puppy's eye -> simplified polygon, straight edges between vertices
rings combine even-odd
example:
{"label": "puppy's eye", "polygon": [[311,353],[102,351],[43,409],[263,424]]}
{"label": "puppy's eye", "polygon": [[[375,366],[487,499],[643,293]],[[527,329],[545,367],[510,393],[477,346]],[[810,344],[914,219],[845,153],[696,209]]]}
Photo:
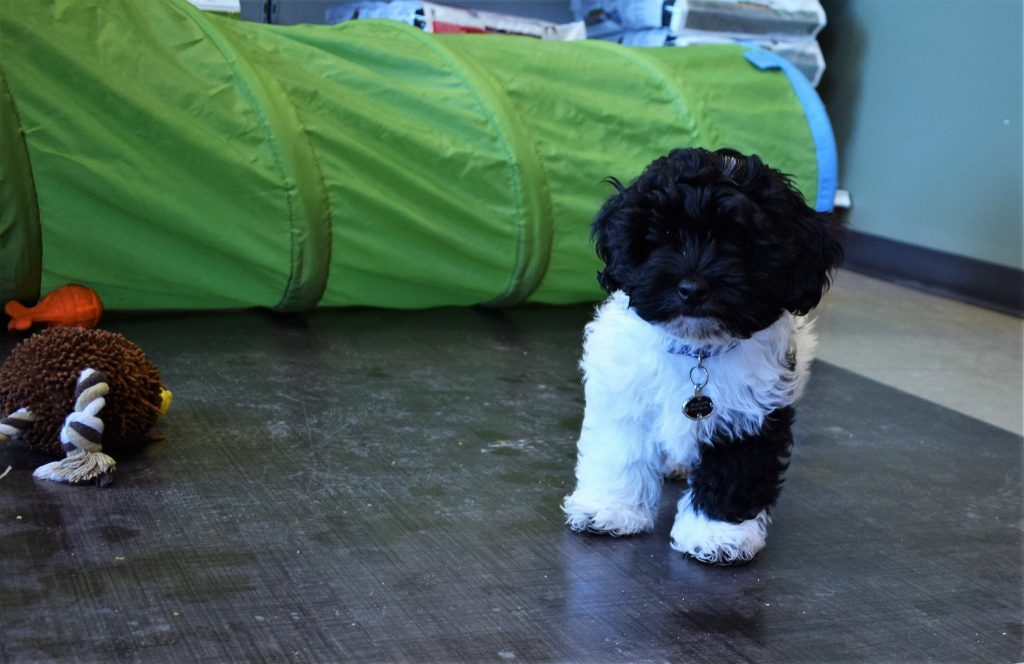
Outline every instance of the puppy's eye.
{"label": "puppy's eye", "polygon": [[662,227],[653,227],[649,228],[646,234],[646,238],[649,242],[660,243],[672,238],[672,230],[666,226]]}
{"label": "puppy's eye", "polygon": [[740,229],[733,225],[728,225],[719,232],[722,238],[730,242],[736,242],[741,236]]}

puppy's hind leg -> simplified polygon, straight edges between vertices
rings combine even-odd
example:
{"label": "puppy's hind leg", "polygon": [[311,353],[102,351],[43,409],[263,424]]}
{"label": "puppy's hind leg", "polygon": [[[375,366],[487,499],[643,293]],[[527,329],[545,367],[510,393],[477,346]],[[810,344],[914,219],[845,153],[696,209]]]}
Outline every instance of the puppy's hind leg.
{"label": "puppy's hind leg", "polygon": [[605,533],[617,536],[634,534],[652,529],[661,489],[661,473],[660,460],[648,441],[642,428],[635,422],[594,422],[603,419],[587,412],[579,441],[576,474],[577,483],[575,491],[565,498],[562,506],[568,524],[573,530]]}

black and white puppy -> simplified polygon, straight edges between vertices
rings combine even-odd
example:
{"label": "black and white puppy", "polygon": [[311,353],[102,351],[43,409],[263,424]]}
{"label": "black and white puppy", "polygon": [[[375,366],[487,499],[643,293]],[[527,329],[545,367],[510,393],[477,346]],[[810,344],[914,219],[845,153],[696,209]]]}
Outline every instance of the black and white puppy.
{"label": "black and white puppy", "polygon": [[843,253],[835,238],[833,218],[810,209],[787,177],[758,159],[730,150],[678,149],[652,163],[628,188],[610,178],[618,192],[605,203],[592,225],[597,252],[606,265],[597,278],[610,295],[586,329],[583,355],[586,407],[579,441],[575,491],[562,503],[570,528],[625,536],[653,528],[663,477],[684,474],[689,478],[671,532],[671,547],[703,562],[730,563],[751,560],[764,546],[770,510],[779,494],[792,443],[793,404],[803,389],[816,340],[806,314],[818,304]]}

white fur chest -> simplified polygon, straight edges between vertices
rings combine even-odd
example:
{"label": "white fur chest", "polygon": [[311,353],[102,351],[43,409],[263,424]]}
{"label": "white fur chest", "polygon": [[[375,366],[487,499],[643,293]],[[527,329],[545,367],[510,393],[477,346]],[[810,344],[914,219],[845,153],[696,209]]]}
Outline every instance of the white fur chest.
{"label": "white fur chest", "polygon": [[[650,452],[653,445],[671,466],[691,466],[699,454],[699,442],[708,442],[715,431],[730,437],[757,432],[768,412],[792,404],[801,392],[813,348],[813,333],[805,320],[785,313],[775,324],[738,343],[732,350],[702,360],[709,379],[703,391],[715,403],[715,412],[700,423],[690,420],[682,412],[683,405],[695,392],[689,373],[697,364],[696,358],[669,351],[679,340],[658,326],[646,322],[628,308],[628,298],[619,291],[600,307],[593,322],[587,326],[582,363],[588,408],[584,426],[615,426],[615,422],[627,422],[643,431],[643,441],[636,441]],[[799,360],[793,365],[793,351]]]}

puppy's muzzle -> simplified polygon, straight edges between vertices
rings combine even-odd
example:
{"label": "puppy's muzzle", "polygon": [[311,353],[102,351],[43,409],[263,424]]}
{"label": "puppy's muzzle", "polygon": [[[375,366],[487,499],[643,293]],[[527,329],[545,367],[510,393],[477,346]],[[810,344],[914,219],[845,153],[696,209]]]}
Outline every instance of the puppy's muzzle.
{"label": "puppy's muzzle", "polygon": [[681,300],[685,305],[692,306],[698,305],[704,302],[710,293],[710,289],[707,281],[700,277],[695,276],[682,278],[677,287],[677,291]]}

